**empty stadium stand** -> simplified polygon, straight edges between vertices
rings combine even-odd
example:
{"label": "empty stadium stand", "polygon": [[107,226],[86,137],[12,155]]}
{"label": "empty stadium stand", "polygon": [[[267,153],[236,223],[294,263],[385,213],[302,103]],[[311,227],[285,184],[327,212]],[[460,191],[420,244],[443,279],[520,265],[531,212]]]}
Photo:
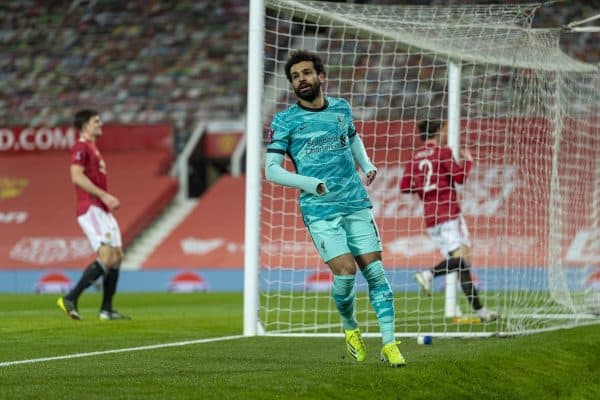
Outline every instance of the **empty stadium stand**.
{"label": "empty stadium stand", "polygon": [[142,122],[146,123],[169,122],[191,128],[196,120],[204,118],[232,118],[242,114],[245,106],[248,2],[244,0],[202,1],[182,0],[178,1],[112,0],[91,1],[71,0],[38,1],[9,0],[0,2],[0,126],[21,124],[56,125],[69,122],[74,108],[83,104],[102,110],[103,120],[124,123]]}
{"label": "empty stadium stand", "polygon": [[[73,107],[84,104],[102,110],[104,120],[122,123],[149,123],[166,122],[173,125],[177,134],[185,137],[199,120],[237,118],[244,114],[246,90],[248,0],[232,0],[129,1],[109,0],[94,1],[72,0],[37,1],[8,0],[0,2],[0,125],[55,125],[69,123]],[[535,26],[554,27],[595,14],[594,2],[574,0],[542,8],[536,13]],[[563,48],[571,56],[593,63],[600,61],[600,41],[596,40],[597,34],[564,34]],[[454,0],[415,0],[403,1],[390,0],[386,2],[423,5],[458,3]],[[400,92],[398,102],[411,106],[411,98],[403,99]],[[503,3],[498,1],[472,1],[474,3]]]}

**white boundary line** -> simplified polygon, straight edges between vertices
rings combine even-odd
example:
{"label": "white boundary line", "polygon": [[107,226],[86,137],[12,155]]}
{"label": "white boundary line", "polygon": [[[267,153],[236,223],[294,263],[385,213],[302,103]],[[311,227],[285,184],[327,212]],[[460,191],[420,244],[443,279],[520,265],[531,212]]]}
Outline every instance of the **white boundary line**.
{"label": "white boundary line", "polygon": [[244,337],[244,335],[238,335],[234,336],[228,336],[213,338],[201,339],[178,342],[168,343],[127,348],[92,352],[71,354],[69,355],[57,356],[23,360],[0,362],[0,367],[6,367],[14,365],[44,362],[58,360],[78,358],[88,357],[100,355],[119,353],[138,351],[159,349],[162,348],[186,346],[187,345],[206,343],[223,341],[239,339]]}

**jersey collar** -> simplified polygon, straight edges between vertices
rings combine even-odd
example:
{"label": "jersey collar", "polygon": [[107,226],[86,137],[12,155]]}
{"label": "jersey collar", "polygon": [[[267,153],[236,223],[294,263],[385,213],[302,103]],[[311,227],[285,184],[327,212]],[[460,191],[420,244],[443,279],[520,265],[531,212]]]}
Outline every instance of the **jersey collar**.
{"label": "jersey collar", "polygon": [[303,106],[298,100],[297,105],[304,110],[312,112],[319,112],[325,110],[328,106],[328,102],[327,98],[324,98],[324,104],[322,107],[318,108],[310,108]]}

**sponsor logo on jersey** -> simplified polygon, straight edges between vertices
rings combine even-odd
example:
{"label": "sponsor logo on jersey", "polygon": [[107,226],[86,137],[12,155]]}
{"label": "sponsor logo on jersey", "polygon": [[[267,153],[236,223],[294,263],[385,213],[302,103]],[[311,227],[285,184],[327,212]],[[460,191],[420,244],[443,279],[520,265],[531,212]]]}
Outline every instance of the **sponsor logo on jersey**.
{"label": "sponsor logo on jersey", "polygon": [[337,150],[344,147],[346,141],[342,141],[341,138],[336,135],[323,135],[315,138],[311,138],[307,140],[305,145],[306,149],[306,155],[312,154],[316,154],[329,151]]}

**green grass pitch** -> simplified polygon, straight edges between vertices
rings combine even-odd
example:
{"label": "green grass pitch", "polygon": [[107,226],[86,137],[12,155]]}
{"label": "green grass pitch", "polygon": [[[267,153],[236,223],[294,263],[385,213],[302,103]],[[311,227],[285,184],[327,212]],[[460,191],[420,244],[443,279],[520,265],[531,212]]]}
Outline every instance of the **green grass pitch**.
{"label": "green grass pitch", "polygon": [[[98,321],[96,315],[100,299],[98,293],[85,293],[80,302],[81,322],[70,321],[55,305],[56,296],[0,294],[0,399],[438,399],[599,399],[600,392],[600,326],[596,325],[518,337],[474,339],[435,339],[432,346],[418,346],[415,338],[402,338],[401,350],[408,361],[408,367],[396,369],[386,367],[378,361],[379,338],[367,338],[368,358],[365,363],[357,364],[343,356],[343,338],[242,337],[242,293],[155,294],[119,293],[115,300],[119,310],[134,317],[131,321]],[[12,361],[37,360],[16,364]],[[227,340],[203,340],[222,337]]]}

